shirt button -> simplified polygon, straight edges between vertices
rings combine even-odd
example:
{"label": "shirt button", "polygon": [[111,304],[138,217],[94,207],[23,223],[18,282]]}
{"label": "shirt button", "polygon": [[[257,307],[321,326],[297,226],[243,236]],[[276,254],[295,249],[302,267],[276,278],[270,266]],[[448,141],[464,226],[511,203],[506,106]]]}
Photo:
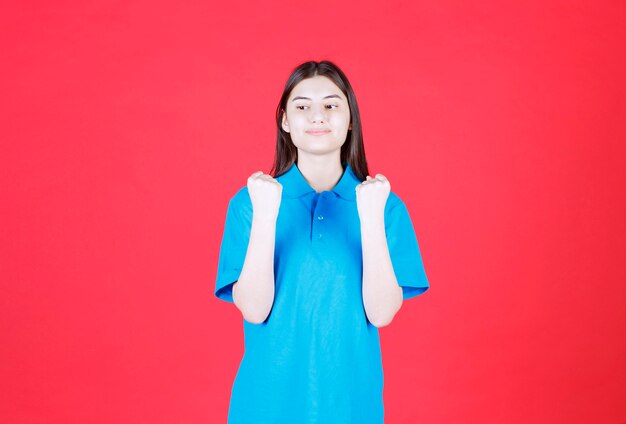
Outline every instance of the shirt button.
{"label": "shirt button", "polygon": [[319,220],[323,220],[325,218],[321,215],[320,215],[316,218]]}

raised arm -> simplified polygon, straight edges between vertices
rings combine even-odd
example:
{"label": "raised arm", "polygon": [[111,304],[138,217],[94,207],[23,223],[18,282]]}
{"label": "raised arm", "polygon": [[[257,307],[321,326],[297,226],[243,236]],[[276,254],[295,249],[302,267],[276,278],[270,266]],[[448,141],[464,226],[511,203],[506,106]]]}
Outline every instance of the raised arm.
{"label": "raised arm", "polygon": [[260,324],[266,320],[272,308],[275,290],[274,261],[276,222],[281,199],[282,187],[276,180],[269,175],[258,171],[251,175],[248,180],[248,190],[253,207],[253,215],[249,242],[244,263],[239,278],[232,288],[233,302],[242,313],[245,320],[254,324]]}

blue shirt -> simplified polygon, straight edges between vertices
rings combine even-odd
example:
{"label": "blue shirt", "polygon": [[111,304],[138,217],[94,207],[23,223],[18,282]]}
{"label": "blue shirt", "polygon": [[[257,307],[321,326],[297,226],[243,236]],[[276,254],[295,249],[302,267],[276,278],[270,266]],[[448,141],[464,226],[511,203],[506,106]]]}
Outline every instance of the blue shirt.
{"label": "blue shirt", "polygon": [[[274,264],[275,294],[271,312],[262,324],[252,324],[244,319],[244,352],[232,389],[228,417],[229,424],[342,423],[383,424],[383,371],[378,329],[367,320],[362,300],[362,247],[355,189],[361,182],[347,163],[343,164],[344,172],[340,180],[332,190],[318,193],[310,186],[294,162],[288,171],[275,178],[283,186],[281,202],[276,224]],[[429,288],[412,222],[404,203],[396,194],[390,191],[384,214],[387,243],[395,275],[406,299],[419,295]],[[243,266],[250,234],[253,209],[246,185],[230,199],[219,256],[215,295],[221,299],[232,303],[232,284],[237,281]]]}

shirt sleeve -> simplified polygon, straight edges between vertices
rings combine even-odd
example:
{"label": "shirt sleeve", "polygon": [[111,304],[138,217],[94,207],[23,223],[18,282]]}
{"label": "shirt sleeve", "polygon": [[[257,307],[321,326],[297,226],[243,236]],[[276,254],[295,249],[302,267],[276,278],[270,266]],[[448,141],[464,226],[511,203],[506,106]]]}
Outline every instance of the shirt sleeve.
{"label": "shirt sleeve", "polygon": [[218,298],[228,302],[234,303],[232,295],[232,286],[239,278],[244,262],[250,237],[251,223],[251,213],[241,199],[242,192],[240,192],[229,201],[220,249],[218,263],[216,281],[214,295]]}
{"label": "shirt sleeve", "polygon": [[424,268],[419,246],[411,219],[407,209],[403,201],[398,198],[396,203],[391,206],[385,218],[385,228],[388,247],[395,275],[399,286],[402,287],[403,295],[403,299],[408,299],[424,293],[429,287],[429,283]]}

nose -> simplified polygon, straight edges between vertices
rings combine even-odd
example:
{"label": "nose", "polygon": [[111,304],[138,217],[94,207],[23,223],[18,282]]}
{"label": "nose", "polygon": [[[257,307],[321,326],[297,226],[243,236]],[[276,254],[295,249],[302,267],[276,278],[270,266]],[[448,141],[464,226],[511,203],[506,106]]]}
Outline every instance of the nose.
{"label": "nose", "polygon": [[326,114],[323,104],[320,108],[320,106],[311,107],[310,111],[310,118],[312,122],[326,122]]}

